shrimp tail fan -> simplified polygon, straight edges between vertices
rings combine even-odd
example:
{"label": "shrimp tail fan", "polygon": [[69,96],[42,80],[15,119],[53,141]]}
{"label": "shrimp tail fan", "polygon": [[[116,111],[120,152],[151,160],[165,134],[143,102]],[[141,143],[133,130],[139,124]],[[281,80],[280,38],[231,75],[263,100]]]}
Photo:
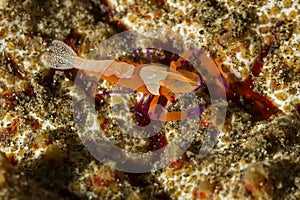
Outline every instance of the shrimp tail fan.
{"label": "shrimp tail fan", "polygon": [[70,47],[61,41],[55,40],[53,41],[52,42],[52,46],[49,47],[48,51],[44,53],[41,57],[41,61],[44,66],[49,68],[60,69],[62,69],[61,70],[74,68],[82,65],[84,60],[79,57],[77,57],[76,52]]}

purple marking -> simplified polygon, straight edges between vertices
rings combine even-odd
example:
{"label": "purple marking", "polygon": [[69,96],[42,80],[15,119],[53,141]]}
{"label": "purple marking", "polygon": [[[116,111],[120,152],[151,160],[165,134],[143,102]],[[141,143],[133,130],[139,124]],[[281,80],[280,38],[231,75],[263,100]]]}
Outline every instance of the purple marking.
{"label": "purple marking", "polygon": [[[154,97],[153,95],[148,96],[148,95],[144,94],[141,99],[139,103],[136,105],[134,109],[134,113],[136,120],[140,126],[144,126],[148,125],[151,121],[150,117],[148,112],[150,107],[151,101],[152,101]],[[148,97],[146,101],[147,102],[144,102],[146,95]]]}
{"label": "purple marking", "polygon": [[151,63],[151,57],[150,50],[155,50],[155,48],[146,48],[147,58],[147,62],[148,64]]}
{"label": "purple marking", "polygon": [[226,90],[227,92],[229,88],[229,87],[225,80],[224,79],[224,78],[220,73],[219,77],[218,77],[220,81]]}
{"label": "purple marking", "polygon": [[151,96],[148,96],[148,98],[145,104],[144,103],[143,112],[147,112],[148,113],[150,106],[152,99],[153,101],[154,96],[153,95],[149,95]]}
{"label": "purple marking", "polygon": [[[191,48],[192,53],[193,51],[194,56],[199,57],[203,52],[200,50],[193,48]],[[201,75],[197,75],[199,76],[199,81],[198,85],[199,85],[194,91],[198,90],[203,84],[204,83],[202,78]]]}
{"label": "purple marking", "polygon": [[199,89],[203,84],[203,82],[202,77],[198,74],[197,74],[199,79],[198,86],[192,91],[195,91]]}
{"label": "purple marking", "polygon": [[177,54],[173,54],[172,59],[171,57],[171,61],[176,61],[181,57]]}
{"label": "purple marking", "polygon": [[[150,51],[152,50],[156,50],[156,48],[154,48],[148,47],[150,48],[146,48],[147,60],[148,65],[150,62],[151,64],[151,56]],[[137,51],[137,49],[133,48],[132,47],[132,51],[134,55],[135,61],[140,63],[139,55]]]}
{"label": "purple marking", "polygon": [[[224,79],[224,78],[221,73],[218,77],[218,78],[226,90],[228,90],[229,86],[228,88],[228,85]],[[199,57],[202,53],[203,55],[203,51],[199,50],[193,48],[192,50],[194,55],[197,57]],[[203,84],[202,79],[201,80],[200,86],[201,85]]]}
{"label": "purple marking", "polygon": [[204,108],[203,106],[199,106],[199,107],[189,109],[187,112],[187,113],[188,118],[190,118],[202,115],[203,111],[204,113]]}
{"label": "purple marking", "polygon": [[140,107],[141,107],[143,102],[144,102],[144,99],[146,95],[147,94],[143,94],[142,98],[141,99],[137,105],[135,107],[134,111],[137,112]]}
{"label": "purple marking", "polygon": [[[202,114],[204,111],[205,110],[203,106],[199,106],[199,107],[192,108],[188,110],[187,111],[187,117],[190,118],[196,117],[202,115]],[[156,120],[160,118],[162,116],[160,115],[164,113],[161,112],[154,112],[156,113],[152,113],[149,115],[152,120]],[[184,118],[183,120],[185,120]]]}
{"label": "purple marking", "polygon": [[132,48],[132,51],[134,55],[134,57],[136,61],[136,62],[140,62],[139,56],[136,49],[134,48]]}

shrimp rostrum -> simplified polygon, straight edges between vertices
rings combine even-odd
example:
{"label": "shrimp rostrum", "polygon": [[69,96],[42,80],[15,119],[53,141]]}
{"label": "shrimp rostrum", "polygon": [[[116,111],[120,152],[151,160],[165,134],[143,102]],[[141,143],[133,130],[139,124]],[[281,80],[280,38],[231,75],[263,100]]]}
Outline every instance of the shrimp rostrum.
{"label": "shrimp rostrum", "polygon": [[198,74],[186,70],[180,69],[180,62],[182,62],[182,57],[175,61],[171,61],[170,68],[156,63],[144,64],[136,63],[132,63],[116,60],[92,60],[79,57],[71,47],[60,41],[54,40],[48,52],[41,56],[41,60],[44,66],[51,68],[63,70],[67,69],[76,68],[82,70],[86,73],[130,89],[152,96],[148,112],[150,119],[162,121],[174,121],[190,118],[190,111],[177,111],[158,113],[155,112],[159,97],[163,96],[170,102],[175,103],[177,95],[184,93],[188,93],[195,90],[201,86],[202,79]]}

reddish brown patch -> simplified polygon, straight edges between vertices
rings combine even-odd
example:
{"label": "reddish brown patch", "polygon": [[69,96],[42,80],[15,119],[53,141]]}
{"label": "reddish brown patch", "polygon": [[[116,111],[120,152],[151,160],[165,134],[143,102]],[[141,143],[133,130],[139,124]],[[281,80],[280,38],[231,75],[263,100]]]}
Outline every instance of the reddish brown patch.
{"label": "reddish brown patch", "polygon": [[110,181],[108,179],[104,179],[100,177],[96,176],[95,178],[94,176],[93,182],[99,186],[103,186],[106,187],[110,185]]}
{"label": "reddish brown patch", "polygon": [[49,70],[45,70],[45,73],[44,71],[43,76],[41,80],[40,79],[40,83],[47,86],[51,86],[52,82],[53,84],[53,79],[55,72],[55,70],[51,68]]}
{"label": "reddish brown patch", "polygon": [[31,127],[35,129],[39,129],[41,126],[41,125],[38,120],[33,118],[34,117],[26,117],[25,119],[25,123],[30,125]]}
{"label": "reddish brown patch", "polygon": [[195,189],[193,192],[193,199],[207,199],[207,197],[206,193],[202,192],[198,189]]}
{"label": "reddish brown patch", "polygon": [[50,140],[46,140],[45,143],[45,145],[48,146],[54,143],[53,142],[53,141],[49,139]]}
{"label": "reddish brown patch", "polygon": [[300,113],[300,103],[296,105],[298,113],[299,115]]}
{"label": "reddish brown patch", "polygon": [[18,130],[19,125],[20,123],[19,119],[15,119],[11,125],[10,128],[12,130],[10,130],[12,134],[15,134]]}
{"label": "reddish brown patch", "polygon": [[6,60],[9,64],[8,65],[12,71],[14,75],[18,77],[19,79],[23,79],[27,78],[27,76],[25,72],[21,67],[19,63],[19,59],[17,58],[10,58],[10,55],[8,55],[6,56]]}
{"label": "reddish brown patch", "polygon": [[38,149],[39,146],[38,143],[34,143],[32,147],[33,151],[34,150]]}
{"label": "reddish brown patch", "polygon": [[10,132],[10,128],[4,128],[0,130],[0,141],[4,141],[7,139],[5,138],[10,138],[11,136]]}
{"label": "reddish brown patch", "polygon": [[227,98],[242,106],[245,110],[247,112],[251,114],[254,121],[258,121],[267,119],[271,116],[277,113],[279,110],[268,98],[254,91],[253,90],[254,86],[252,81],[252,77],[250,75],[245,81],[241,82],[236,82],[232,84],[229,85],[229,89],[227,92]]}
{"label": "reddish brown patch", "polygon": [[[271,78],[271,81],[273,89],[277,90],[281,88],[283,86],[281,86],[279,82],[278,84],[277,78],[273,77],[275,78]],[[281,64],[283,65],[279,65],[281,66],[277,68],[273,71],[272,76],[276,76],[279,71],[282,70],[287,70],[288,66],[285,64]]]}
{"label": "reddish brown patch", "polygon": [[4,141],[8,138],[11,138],[11,136],[17,133],[19,125],[20,124],[19,119],[15,119],[10,126],[9,126],[5,128],[0,129],[0,141]]}
{"label": "reddish brown patch", "polygon": [[[253,91],[254,86],[252,76],[251,75],[244,81],[240,82],[227,80],[228,84],[228,88],[226,92],[228,100],[231,100],[237,104],[244,108],[244,110],[252,115],[253,121],[258,121],[267,119],[278,112],[280,110],[273,103],[271,100],[257,92]],[[275,46],[274,42],[273,42],[265,46],[260,54],[256,59],[253,64],[252,73],[255,77],[259,76],[260,71],[263,66],[263,60],[272,50],[273,46]]]}
{"label": "reddish brown patch", "polygon": [[154,3],[159,7],[163,7],[165,5],[165,1],[163,0],[155,0]]}
{"label": "reddish brown patch", "polygon": [[1,98],[2,96],[5,100],[5,104],[4,102],[3,107],[11,108],[15,106],[15,99],[16,101],[15,96],[16,92],[13,90],[9,90],[7,91],[6,91],[2,93],[1,94]]}
{"label": "reddish brown patch", "polygon": [[139,14],[140,14],[140,8],[138,4],[134,3],[129,5],[128,6],[132,13],[133,12]]}
{"label": "reddish brown patch", "polygon": [[184,165],[184,161],[173,161],[175,162],[171,162],[169,166],[171,168],[179,169],[183,167]]}
{"label": "reddish brown patch", "polygon": [[10,89],[1,93],[0,92],[0,97],[4,98],[5,102],[2,106],[3,107],[12,108],[16,105],[17,101],[17,98],[16,98],[18,94],[22,94],[22,93],[26,96],[28,96],[33,97],[37,95],[35,94],[32,86],[30,85],[23,90],[24,91],[20,90],[12,90]]}
{"label": "reddish brown patch", "polygon": [[5,156],[12,165],[14,166],[18,164],[18,160],[16,159],[14,155],[10,154],[5,154]]}
{"label": "reddish brown patch", "polygon": [[148,147],[148,150],[151,151],[155,151],[160,149],[166,146],[167,145],[167,141],[165,136],[166,135],[162,133],[158,133],[148,139],[150,140]]}
{"label": "reddish brown patch", "polygon": [[70,31],[69,35],[68,35],[64,41],[68,46],[72,47],[75,52],[78,53],[77,48],[77,47],[83,40],[84,39],[84,35],[78,32],[76,29],[72,28]]}
{"label": "reddish brown patch", "polygon": [[201,191],[199,195],[200,199],[206,199],[207,197],[208,196],[204,193],[202,192]]}
{"label": "reddish brown patch", "polygon": [[189,19],[186,19],[187,24],[190,25],[191,25],[192,21],[192,20],[188,18]]}
{"label": "reddish brown patch", "polygon": [[27,86],[23,92],[26,96],[28,96],[35,97],[36,95],[34,91],[34,89],[32,85],[29,85],[28,88]]}
{"label": "reddish brown patch", "polygon": [[[100,1],[102,5],[101,8],[96,2],[90,1],[89,2],[91,5],[91,9],[90,11],[91,13],[94,17],[96,23],[100,21],[106,23],[113,17],[113,9],[114,9],[112,4],[110,4],[110,2],[106,0],[102,0]],[[103,10],[103,6],[107,8],[105,8]]]}
{"label": "reddish brown patch", "polygon": [[105,0],[101,0],[101,2],[100,0],[101,4],[108,6],[112,11],[114,8],[114,6],[109,2],[111,1]]}
{"label": "reddish brown patch", "polygon": [[100,110],[101,108],[107,104],[107,102],[105,102],[105,95],[107,94],[96,94],[95,97],[95,108],[96,110]]}
{"label": "reddish brown patch", "polygon": [[245,185],[245,190],[250,193],[252,193],[256,191],[258,191],[262,189],[262,184],[263,186],[262,182],[261,185],[259,184],[254,185],[248,184]]}
{"label": "reddish brown patch", "polygon": [[252,186],[253,185],[247,184],[245,186],[245,190],[250,193],[252,193],[254,190]]}
{"label": "reddish brown patch", "polygon": [[159,10],[155,12],[154,15],[155,18],[160,18],[162,16],[162,12]]}
{"label": "reddish brown patch", "polygon": [[271,79],[272,87],[273,89],[278,90],[282,87],[281,86],[274,78],[272,81]]}
{"label": "reddish brown patch", "polygon": [[260,71],[264,64],[263,60],[268,54],[271,48],[272,44],[270,45],[268,45],[264,47],[262,51],[259,55],[255,60],[253,64],[252,70],[252,74],[256,77],[259,76]]}
{"label": "reddish brown patch", "polygon": [[109,123],[108,119],[104,118],[101,118],[100,122],[99,123],[102,130],[106,130],[105,129]]}
{"label": "reddish brown patch", "polygon": [[210,125],[211,124],[207,121],[203,119],[201,119],[201,126],[204,127],[209,127]]}
{"label": "reddish brown patch", "polygon": [[280,73],[280,70],[283,70],[288,68],[286,64],[281,64],[280,66],[275,69],[272,73],[272,75],[277,75],[279,71]]}
{"label": "reddish brown patch", "polygon": [[34,119],[31,123],[31,126],[35,129],[39,129],[41,126],[38,120]]}
{"label": "reddish brown patch", "polygon": [[120,33],[124,31],[130,30],[130,28],[124,24],[121,20],[113,20],[108,23],[113,26],[115,30],[117,30],[118,33]]}
{"label": "reddish brown patch", "polygon": [[145,15],[142,17],[146,20],[151,20],[153,18],[149,15]]}
{"label": "reddish brown patch", "polygon": [[86,181],[86,183],[88,187],[92,187],[93,185],[93,181],[89,179],[89,180]]}

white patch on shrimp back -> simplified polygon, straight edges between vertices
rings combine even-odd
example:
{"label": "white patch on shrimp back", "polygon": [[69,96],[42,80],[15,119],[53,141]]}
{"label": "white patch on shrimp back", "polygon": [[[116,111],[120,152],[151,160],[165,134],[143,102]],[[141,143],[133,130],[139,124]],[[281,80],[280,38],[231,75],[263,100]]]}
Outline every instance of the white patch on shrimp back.
{"label": "white patch on shrimp back", "polygon": [[116,76],[119,78],[131,78],[134,71],[135,67],[134,65],[123,62],[122,62],[115,61],[111,63],[104,72],[104,75],[107,76],[115,75]]}
{"label": "white patch on shrimp back", "polygon": [[161,80],[165,80],[168,74],[167,69],[164,67],[159,66],[155,65],[148,65],[146,66],[145,66],[141,69],[139,74],[147,88],[149,92],[150,92],[154,95],[160,95],[159,90],[160,86],[160,82]]}

